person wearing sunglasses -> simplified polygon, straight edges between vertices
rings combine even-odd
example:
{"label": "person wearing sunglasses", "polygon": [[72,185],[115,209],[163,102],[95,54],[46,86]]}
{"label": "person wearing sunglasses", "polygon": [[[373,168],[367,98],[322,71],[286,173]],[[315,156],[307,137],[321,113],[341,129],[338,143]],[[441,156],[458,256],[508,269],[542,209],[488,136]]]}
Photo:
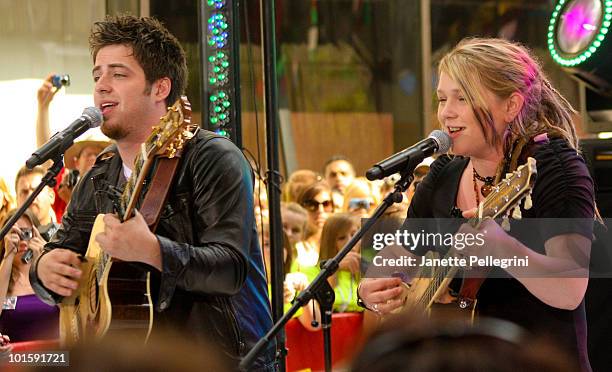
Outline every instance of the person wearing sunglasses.
{"label": "person wearing sunglasses", "polygon": [[367,218],[377,205],[377,201],[379,198],[379,192],[367,179],[360,177],[354,180],[346,189],[344,197],[344,203],[342,211],[364,218]]}
{"label": "person wearing sunglasses", "polygon": [[333,212],[334,206],[331,195],[331,189],[326,181],[319,181],[305,188],[298,198],[298,202],[307,212],[308,217],[305,238],[303,241],[296,244],[297,255],[296,260],[299,267],[311,267],[316,266],[318,261],[321,232],[324,225],[328,218]]}
{"label": "person wearing sunglasses", "polygon": [[[2,259],[0,266],[0,334],[10,337],[10,342],[19,342],[46,339],[56,339],[59,335],[58,331],[59,311],[57,307],[45,304],[35,295],[29,280],[29,272],[32,260],[25,257],[31,253],[37,257],[42,250],[45,242],[38,230],[40,225],[35,215],[27,209],[25,213],[13,226],[0,245],[0,255]],[[14,210],[8,213],[7,218],[15,214]],[[6,349],[8,341],[3,338]]]}

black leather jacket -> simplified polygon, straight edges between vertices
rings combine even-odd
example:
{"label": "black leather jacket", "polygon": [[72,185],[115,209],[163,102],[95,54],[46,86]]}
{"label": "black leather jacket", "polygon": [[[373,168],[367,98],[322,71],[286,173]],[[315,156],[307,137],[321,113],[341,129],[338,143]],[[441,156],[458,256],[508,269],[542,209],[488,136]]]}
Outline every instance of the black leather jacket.
{"label": "black leather jacket", "polygon": [[[155,326],[167,324],[191,338],[209,340],[219,345],[235,360],[244,355],[272,326],[264,267],[257,236],[253,210],[253,188],[252,173],[244,156],[230,141],[201,129],[187,145],[156,232],[162,252],[162,272],[154,276],[152,293],[156,311]],[[114,145],[100,154],[94,166],[76,186],[59,230],[52,240],[45,246],[45,251],[61,247],[85,254],[90,235],[96,214],[113,212],[111,200],[102,192],[107,181],[116,186],[122,178],[122,163]],[[37,261],[30,272],[32,286],[39,297],[49,304],[57,303],[62,297],[47,290],[37,278]],[[273,364],[275,346],[271,346],[255,363],[254,370],[265,370]]]}

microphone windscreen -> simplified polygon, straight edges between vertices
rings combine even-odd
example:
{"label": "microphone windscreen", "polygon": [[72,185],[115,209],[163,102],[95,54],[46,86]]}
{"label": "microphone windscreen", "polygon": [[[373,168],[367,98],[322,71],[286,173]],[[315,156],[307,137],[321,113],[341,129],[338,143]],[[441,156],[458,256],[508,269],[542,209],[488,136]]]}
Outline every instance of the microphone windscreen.
{"label": "microphone windscreen", "polygon": [[440,130],[433,130],[428,137],[433,139],[437,142],[438,146],[437,154],[438,153],[445,153],[449,151],[452,144],[452,140],[450,136],[445,132]]}
{"label": "microphone windscreen", "polygon": [[88,107],[83,110],[82,116],[86,117],[89,120],[90,124],[90,128],[95,128],[100,126],[103,120],[103,117],[101,112],[99,108],[93,107]]}

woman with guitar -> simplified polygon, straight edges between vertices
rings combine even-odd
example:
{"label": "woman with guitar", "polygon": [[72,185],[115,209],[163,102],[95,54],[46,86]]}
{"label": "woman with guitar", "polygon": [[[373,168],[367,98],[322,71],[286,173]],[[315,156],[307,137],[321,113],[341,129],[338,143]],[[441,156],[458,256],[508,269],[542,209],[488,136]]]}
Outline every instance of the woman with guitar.
{"label": "woman with guitar", "polygon": [[[523,218],[575,218],[571,223],[559,223],[552,227],[531,231],[529,245],[507,233],[494,220],[484,219],[476,228],[464,223],[459,232],[484,234],[486,245],[477,249],[461,251],[462,255],[491,256],[495,258],[528,257],[529,268],[508,267],[503,274],[484,281],[478,291],[477,302],[478,314],[510,320],[536,333],[549,335],[570,349],[583,370],[590,370],[586,349],[586,322],[583,299],[588,282],[588,264],[592,235],[592,223],[595,212],[593,183],[583,159],[577,152],[578,140],[572,120],[575,111],[545,77],[539,64],[525,47],[505,40],[469,38],[462,41],[440,61],[437,91],[438,107],[437,115],[441,126],[452,138],[452,155],[443,155],[434,162],[428,175],[417,189],[409,209],[407,222],[414,218],[475,217],[475,211],[506,175],[532,157],[536,160],[537,176],[531,195],[532,207],[522,209]],[[358,291],[365,307],[379,314],[387,314],[402,308],[406,300],[401,278],[363,279]],[[556,273],[573,271],[572,277],[555,277]],[[497,274],[504,270],[497,268],[491,272]]]}

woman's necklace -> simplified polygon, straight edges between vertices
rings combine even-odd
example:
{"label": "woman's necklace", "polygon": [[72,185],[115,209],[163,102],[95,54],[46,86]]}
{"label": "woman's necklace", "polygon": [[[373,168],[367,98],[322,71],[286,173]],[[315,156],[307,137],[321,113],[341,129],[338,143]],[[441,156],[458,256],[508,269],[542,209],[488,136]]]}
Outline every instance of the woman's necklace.
{"label": "woman's necklace", "polygon": [[[483,177],[479,175],[472,165],[473,173],[473,178],[474,190],[476,197],[477,204],[480,204],[480,194],[482,194],[485,198],[489,195],[493,187],[494,177]],[[478,180],[484,183],[480,188],[480,192],[478,190],[477,184],[477,180]]]}

